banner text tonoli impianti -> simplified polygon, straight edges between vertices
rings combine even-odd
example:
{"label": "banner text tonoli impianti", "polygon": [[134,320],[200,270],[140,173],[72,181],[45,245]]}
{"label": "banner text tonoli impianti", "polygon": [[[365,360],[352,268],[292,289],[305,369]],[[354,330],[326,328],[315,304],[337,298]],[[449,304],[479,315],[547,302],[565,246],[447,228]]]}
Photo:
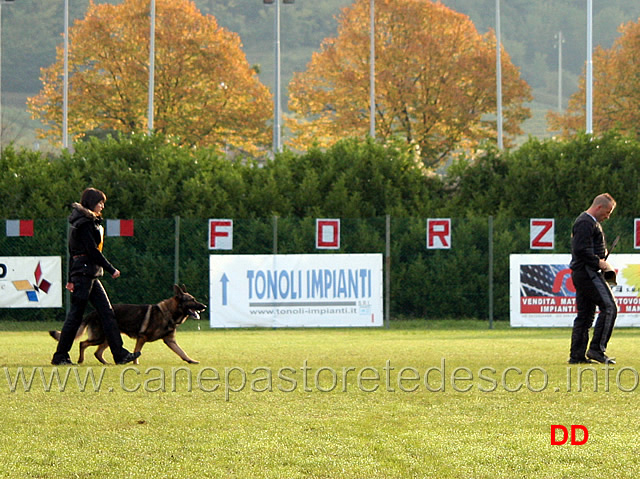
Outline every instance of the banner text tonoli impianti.
{"label": "banner text tonoli impianti", "polygon": [[248,290],[249,299],[283,299],[333,299],[348,298],[352,299],[371,298],[372,294],[372,273],[370,269],[359,268],[355,269],[337,269],[287,270],[247,270]]}

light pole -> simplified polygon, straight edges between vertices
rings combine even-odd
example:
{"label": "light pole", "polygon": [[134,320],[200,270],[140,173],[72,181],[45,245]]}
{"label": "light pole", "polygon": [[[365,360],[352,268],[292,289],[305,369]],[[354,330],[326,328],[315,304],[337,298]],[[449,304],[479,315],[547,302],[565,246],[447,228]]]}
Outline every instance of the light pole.
{"label": "light pole", "polygon": [[1,155],[3,144],[3,134],[2,111],[2,88],[1,84],[2,74],[2,54],[1,56],[2,48],[1,49],[2,41],[2,5],[6,3],[13,3],[13,0],[0,0],[0,153]]}
{"label": "light pole", "polygon": [[593,122],[592,118],[593,108],[593,67],[592,52],[593,48],[592,43],[592,27],[593,23],[592,10],[593,5],[592,0],[588,0],[587,5],[587,68],[586,91],[586,134],[593,134]]}
{"label": "light pole", "polygon": [[153,126],[154,118],[154,88],[155,52],[155,31],[156,9],[156,4],[155,0],[150,0],[150,46],[149,69],[148,92],[148,133],[150,136],[153,132],[154,124]]}
{"label": "light pole", "polygon": [[561,30],[555,37],[558,41],[557,45],[558,51],[558,111],[561,112],[562,110],[562,45],[565,41]]}
{"label": "light pole", "polygon": [[370,0],[370,131],[369,133],[371,138],[375,138],[375,0]]}
{"label": "light pole", "polygon": [[499,150],[503,148],[503,135],[502,100],[502,80],[501,57],[501,53],[500,12],[500,0],[496,0],[496,72],[497,94],[497,142]]}
{"label": "light pole", "polygon": [[[274,106],[273,144],[273,151],[274,155],[281,151],[282,144],[281,137],[281,121],[282,121],[280,92],[281,88],[280,57],[280,2],[277,0],[263,0],[264,4],[275,4],[275,18],[274,22],[275,38],[274,42],[275,58],[275,83]],[[293,4],[296,0],[281,0],[286,4]]]}
{"label": "light pole", "polygon": [[63,148],[68,149],[69,146],[68,141],[68,104],[69,68],[68,62],[69,46],[69,0],[65,0],[64,5],[64,48],[63,95],[63,109],[62,132],[62,140]]}

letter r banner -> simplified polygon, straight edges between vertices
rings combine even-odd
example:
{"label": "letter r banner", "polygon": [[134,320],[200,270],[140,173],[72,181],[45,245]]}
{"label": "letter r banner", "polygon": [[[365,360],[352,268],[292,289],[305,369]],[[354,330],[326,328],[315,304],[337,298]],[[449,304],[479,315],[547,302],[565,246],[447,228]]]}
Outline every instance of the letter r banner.
{"label": "letter r banner", "polygon": [[451,218],[429,218],[427,220],[426,245],[427,249],[451,249]]}

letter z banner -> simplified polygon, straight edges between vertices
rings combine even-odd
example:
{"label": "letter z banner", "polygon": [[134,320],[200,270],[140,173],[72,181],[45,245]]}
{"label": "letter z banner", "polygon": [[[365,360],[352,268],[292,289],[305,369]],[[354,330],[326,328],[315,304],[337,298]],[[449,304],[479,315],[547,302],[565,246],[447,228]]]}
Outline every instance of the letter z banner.
{"label": "letter z banner", "polygon": [[530,219],[530,249],[554,249],[554,243],[555,235],[554,231],[555,221],[554,219],[538,219]]}

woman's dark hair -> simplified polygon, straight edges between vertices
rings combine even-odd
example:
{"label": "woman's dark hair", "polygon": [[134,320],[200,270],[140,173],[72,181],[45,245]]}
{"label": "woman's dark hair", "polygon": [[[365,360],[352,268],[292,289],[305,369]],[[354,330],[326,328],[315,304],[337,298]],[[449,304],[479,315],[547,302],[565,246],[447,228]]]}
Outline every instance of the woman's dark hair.
{"label": "woman's dark hair", "polygon": [[83,191],[81,199],[81,205],[89,210],[93,211],[95,207],[98,203],[102,201],[106,201],[106,195],[101,191],[94,188],[88,188]]}

